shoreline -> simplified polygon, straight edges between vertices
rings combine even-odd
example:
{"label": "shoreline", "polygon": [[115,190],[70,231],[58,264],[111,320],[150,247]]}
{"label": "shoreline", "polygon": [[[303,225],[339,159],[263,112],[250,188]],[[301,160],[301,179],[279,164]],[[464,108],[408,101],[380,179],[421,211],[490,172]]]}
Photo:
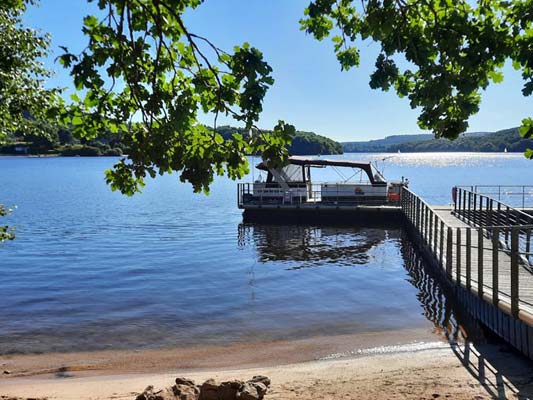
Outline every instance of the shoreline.
{"label": "shoreline", "polygon": [[492,349],[479,350],[467,345],[452,346],[447,343],[437,343],[431,346],[414,349],[409,345],[393,348],[369,349],[360,356],[352,356],[329,360],[318,360],[280,365],[216,369],[210,368],[193,371],[177,369],[163,373],[141,373],[65,376],[60,377],[40,376],[0,379],[0,399],[31,398],[54,400],[97,400],[101,399],[132,400],[150,384],[157,389],[170,386],[178,375],[193,379],[198,384],[210,378],[220,381],[235,379],[247,380],[256,375],[266,375],[273,381],[265,400],[303,399],[307,400],[368,399],[474,399],[479,400],[495,398],[529,398],[533,393],[533,389],[529,383],[533,367],[527,365],[525,360],[509,359],[508,354]]}
{"label": "shoreline", "polygon": [[0,388],[5,381],[18,377],[66,375],[67,371],[69,376],[141,373],[163,373],[176,370],[191,371],[206,369],[215,370],[233,368],[249,368],[291,364],[326,359],[333,359],[356,355],[364,349],[378,349],[385,346],[393,350],[399,346],[416,346],[429,343],[448,344],[439,332],[426,328],[415,328],[393,331],[380,331],[352,334],[336,335],[284,340],[239,342],[230,344],[218,344],[149,349],[109,350],[39,353],[41,354],[10,354],[0,355],[0,371],[8,370],[9,374],[0,374]]}
{"label": "shoreline", "polygon": [[192,379],[198,384],[210,378],[222,381],[234,379],[247,380],[256,375],[267,375],[273,382],[265,400],[300,399],[304,400],[371,399],[450,399],[533,398],[533,364],[501,343],[474,345],[467,343],[449,343],[438,328],[414,328],[395,331],[371,332],[348,335],[324,336],[295,340],[243,343],[143,350],[114,350],[87,352],[5,355],[0,357],[0,400],[36,399],[59,400],[132,400],[150,384],[158,388],[171,386],[175,378],[180,376]]}

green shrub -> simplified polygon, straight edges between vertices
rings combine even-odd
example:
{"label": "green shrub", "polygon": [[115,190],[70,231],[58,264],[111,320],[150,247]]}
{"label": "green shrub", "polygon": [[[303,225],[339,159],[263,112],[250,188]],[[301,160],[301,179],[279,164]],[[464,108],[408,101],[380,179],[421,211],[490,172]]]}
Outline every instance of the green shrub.
{"label": "green shrub", "polygon": [[98,147],[83,145],[73,145],[71,146],[65,146],[59,149],[62,156],[102,156],[102,151]]}
{"label": "green shrub", "polygon": [[103,155],[106,156],[120,156],[124,154],[120,148],[112,148],[114,149],[110,149],[106,151],[105,151]]}

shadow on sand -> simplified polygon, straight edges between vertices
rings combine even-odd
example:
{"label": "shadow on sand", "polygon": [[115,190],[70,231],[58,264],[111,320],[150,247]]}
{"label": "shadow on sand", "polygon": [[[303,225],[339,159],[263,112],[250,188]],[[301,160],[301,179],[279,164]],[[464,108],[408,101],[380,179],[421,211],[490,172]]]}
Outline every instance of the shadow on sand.
{"label": "shadow on sand", "polygon": [[533,362],[520,354],[483,326],[466,312],[462,312],[460,306],[456,303],[453,293],[442,280],[441,276],[430,266],[425,263],[422,256],[410,242],[408,236],[404,235],[402,239],[402,251],[411,280],[412,284],[419,289],[419,300],[426,318],[434,323],[435,327],[448,341],[453,352],[467,370],[485,389],[490,396],[495,399],[517,398],[522,399],[533,399]]}

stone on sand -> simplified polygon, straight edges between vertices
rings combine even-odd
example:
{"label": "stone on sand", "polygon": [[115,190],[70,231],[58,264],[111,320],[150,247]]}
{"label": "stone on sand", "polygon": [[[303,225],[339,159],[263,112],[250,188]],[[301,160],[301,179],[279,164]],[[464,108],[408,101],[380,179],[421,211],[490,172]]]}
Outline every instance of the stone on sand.
{"label": "stone on sand", "polygon": [[245,382],[236,380],[221,382],[219,385],[215,380],[211,379],[206,380],[202,385],[196,385],[194,381],[180,377],[176,378],[175,382],[176,384],[169,388],[165,388],[156,390],[153,386],[148,386],[145,391],[136,397],[136,400],[262,400],[264,397],[270,385],[270,379],[263,376],[255,376],[250,380]]}

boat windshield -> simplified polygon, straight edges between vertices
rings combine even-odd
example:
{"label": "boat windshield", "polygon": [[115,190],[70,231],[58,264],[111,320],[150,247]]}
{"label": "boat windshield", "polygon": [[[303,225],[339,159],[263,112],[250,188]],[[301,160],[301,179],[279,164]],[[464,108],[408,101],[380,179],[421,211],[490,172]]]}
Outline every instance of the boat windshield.
{"label": "boat windshield", "polygon": [[386,180],[381,173],[377,169],[372,163],[371,165],[371,169],[374,181],[377,183],[386,183]]}
{"label": "boat windshield", "polygon": [[290,164],[282,168],[279,172],[279,176],[273,176],[272,178],[274,182],[303,182],[303,177],[302,166],[298,165]]}

